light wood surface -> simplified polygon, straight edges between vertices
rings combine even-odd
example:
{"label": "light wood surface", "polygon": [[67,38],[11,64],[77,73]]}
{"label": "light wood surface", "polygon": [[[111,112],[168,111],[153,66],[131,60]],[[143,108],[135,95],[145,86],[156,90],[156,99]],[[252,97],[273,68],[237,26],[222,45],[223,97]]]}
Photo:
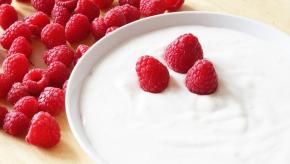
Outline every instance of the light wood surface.
{"label": "light wood surface", "polygon": [[[26,144],[23,138],[17,138],[9,136],[1,131],[0,134],[0,163],[6,164],[15,163],[31,164],[38,163],[46,164],[55,163],[53,164],[62,163],[68,163],[73,164],[86,163],[84,164],[94,163],[84,152],[80,147],[74,138],[69,128],[66,118],[65,113],[62,113],[57,119],[61,126],[61,132],[62,136],[60,144],[53,148],[48,150],[42,149]],[[281,30],[290,34],[290,0],[185,0],[186,3],[182,10],[197,10],[221,12],[235,14],[262,21],[263,22],[274,26]],[[32,63],[37,67],[45,67],[42,60],[42,53],[45,49],[39,41],[33,40],[33,54],[31,58]],[[22,18],[34,12],[34,10],[30,5],[13,2],[13,7],[14,5]],[[0,46],[0,64],[3,60],[5,51]],[[93,42],[92,37],[83,42],[90,45]],[[2,104],[9,105],[4,102],[0,102]]]}

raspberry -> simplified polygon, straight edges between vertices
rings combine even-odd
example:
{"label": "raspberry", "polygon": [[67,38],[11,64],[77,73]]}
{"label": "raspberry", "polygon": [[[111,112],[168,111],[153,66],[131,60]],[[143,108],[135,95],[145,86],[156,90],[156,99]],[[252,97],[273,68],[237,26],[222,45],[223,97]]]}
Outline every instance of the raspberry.
{"label": "raspberry", "polygon": [[83,40],[87,37],[89,36],[90,32],[90,24],[88,19],[85,15],[81,14],[74,14],[69,20],[66,25],[65,30],[65,35],[67,40],[71,43],[73,43],[78,42]]}
{"label": "raspberry", "polygon": [[12,0],[0,0],[0,5],[3,4],[11,4],[12,2]]}
{"label": "raspberry", "polygon": [[97,18],[92,21],[91,28],[92,33],[97,40],[101,39],[104,35],[105,36],[107,28],[108,28],[104,21],[103,17],[99,17]]}
{"label": "raspberry", "polygon": [[57,115],[62,111],[64,110],[64,101],[65,103],[64,96],[64,91],[61,89],[52,87],[48,87],[46,88],[45,88],[43,92],[42,92],[38,98],[39,108],[40,111],[44,111],[49,113],[52,115]]}
{"label": "raspberry", "polygon": [[26,86],[19,82],[15,83],[14,83],[9,91],[7,95],[7,99],[10,103],[14,104],[20,99],[23,97],[28,96],[29,94],[27,86]]}
{"label": "raspberry", "polygon": [[57,144],[60,140],[60,136],[61,137],[59,124],[57,122],[54,117],[52,117],[49,113],[45,112],[39,112],[33,116],[29,130],[27,135],[25,139],[27,143],[40,147],[48,148],[52,147]]}
{"label": "raspberry", "polygon": [[46,71],[44,69],[40,69],[36,68],[31,70],[24,76],[23,80],[23,84],[27,87],[30,94],[34,95],[38,95],[43,89],[49,85],[49,78]]}
{"label": "raspberry", "polygon": [[64,64],[69,67],[73,61],[74,57],[74,52],[66,45],[59,45],[61,46],[57,46],[45,52],[44,51],[43,57],[46,64],[49,65],[53,62],[56,61],[62,62]]}
{"label": "raspberry", "polygon": [[187,72],[186,77],[185,83],[188,90],[194,93],[201,95],[207,95],[212,93],[215,92],[218,86],[218,82],[216,73],[213,65],[210,61],[202,59],[197,61],[196,62],[192,68]]}
{"label": "raspberry", "polygon": [[78,61],[85,53],[89,48],[89,46],[82,44],[81,44],[77,47],[76,52],[74,58],[74,62],[75,66]]}
{"label": "raspberry", "polygon": [[160,14],[164,13],[166,9],[166,5],[164,1],[165,0],[140,0],[140,9],[141,15],[148,17],[146,16],[151,16]]}
{"label": "raspberry", "polygon": [[110,27],[106,30],[106,35],[114,31],[120,27],[114,26]]}
{"label": "raspberry", "polygon": [[10,46],[8,53],[8,56],[18,53],[24,54],[28,59],[31,56],[32,52],[32,47],[30,43],[25,37],[21,36],[17,38],[12,42],[11,48]]}
{"label": "raspberry", "polygon": [[2,44],[3,48],[8,49],[9,49],[12,43],[17,37],[22,36],[26,38],[26,39],[30,39],[31,33],[29,29],[28,25],[21,21],[16,21],[16,22],[12,24],[9,28],[5,30],[0,39],[0,43]]}
{"label": "raspberry", "polygon": [[126,23],[129,23],[134,21],[140,19],[140,12],[136,7],[129,5],[125,5],[121,6],[115,7],[122,11],[123,12],[125,16],[126,20]]}
{"label": "raspberry", "polygon": [[62,6],[58,5],[55,5],[51,13],[51,16],[54,23],[58,23],[64,26],[65,26],[67,22],[71,16],[71,15],[70,11],[66,8]]}
{"label": "raspberry", "polygon": [[99,16],[100,12],[99,8],[98,7],[93,1],[83,0],[78,0],[77,7],[75,9],[75,13],[83,14],[84,15],[88,17],[86,18],[88,18],[90,22],[94,20],[95,18]]}
{"label": "raspberry", "polygon": [[111,7],[113,3],[114,0],[93,0],[98,6],[100,9],[107,9]]}
{"label": "raspberry", "polygon": [[24,114],[29,118],[32,118],[34,114],[38,112],[38,102],[36,98],[31,96],[27,96],[25,97],[24,97],[19,100],[14,104],[13,109],[15,111],[20,112]]}
{"label": "raspberry", "polygon": [[0,6],[0,25],[4,30],[6,29],[16,21],[18,20],[18,16],[16,11],[13,6],[12,6],[8,4],[4,4]]}
{"label": "raspberry", "polygon": [[6,96],[10,89],[13,83],[13,82],[10,77],[9,75],[5,74],[0,74],[0,99],[2,99],[6,98]]}
{"label": "raspberry", "polygon": [[58,87],[62,87],[63,83],[68,79],[70,74],[70,70],[62,63],[58,61],[54,61],[56,62],[52,62],[49,66],[47,72],[48,75],[50,80],[50,85],[53,86]]}
{"label": "raspberry", "polygon": [[3,125],[3,122],[7,113],[8,113],[8,111],[6,107],[0,106],[0,127],[4,126]]}
{"label": "raspberry", "polygon": [[180,9],[184,2],[184,0],[165,0],[163,1],[167,4],[166,5],[167,10],[172,11],[178,11],[176,10]]}
{"label": "raspberry", "polygon": [[119,4],[120,6],[128,4],[129,5],[131,5],[137,8],[139,8],[140,4],[140,0],[119,0]]}
{"label": "raspberry", "polygon": [[43,29],[41,33],[41,40],[48,48],[52,48],[56,46],[66,44],[65,34],[65,30],[63,26],[57,23],[52,23],[47,25],[43,28]]}
{"label": "raspberry", "polygon": [[147,55],[145,56],[140,57],[136,64],[136,71],[138,76],[139,82],[140,87],[145,91],[147,92],[158,93],[163,91],[168,86],[169,80],[169,74],[168,70],[163,64],[153,57]]}
{"label": "raspberry", "polygon": [[24,20],[26,24],[28,24],[30,30],[34,35],[39,36],[40,36],[42,30],[46,25],[50,23],[50,18],[43,12],[39,11],[25,18],[25,20]]}
{"label": "raspberry", "polygon": [[4,73],[9,75],[13,81],[13,82],[17,82],[21,81],[24,75],[28,72],[29,66],[29,62],[25,55],[19,53],[8,56],[6,59],[5,59],[2,66]]}
{"label": "raspberry", "polygon": [[189,33],[190,34],[185,34],[180,36],[175,40],[171,43],[168,46],[165,51],[164,57],[167,64],[170,68],[176,72],[181,73],[186,73],[194,64],[198,59],[202,59],[203,57],[203,52],[200,44],[197,37]]}
{"label": "raspberry", "polygon": [[15,111],[7,113],[4,119],[4,121],[3,128],[6,133],[14,136],[18,136],[26,132],[29,125],[29,119],[23,113],[19,112],[13,112]]}
{"label": "raspberry", "polygon": [[66,8],[70,11],[73,11],[75,8],[77,4],[77,1],[79,0],[55,0],[56,5],[61,6]]}
{"label": "raspberry", "polygon": [[38,11],[41,11],[47,14],[48,15],[50,15],[55,3],[54,0],[31,0],[31,3],[34,8]]}
{"label": "raspberry", "polygon": [[123,12],[117,7],[116,7],[112,9],[107,12],[104,18],[105,24],[109,27],[113,26],[117,26],[121,27],[121,26],[126,24],[126,18]]}

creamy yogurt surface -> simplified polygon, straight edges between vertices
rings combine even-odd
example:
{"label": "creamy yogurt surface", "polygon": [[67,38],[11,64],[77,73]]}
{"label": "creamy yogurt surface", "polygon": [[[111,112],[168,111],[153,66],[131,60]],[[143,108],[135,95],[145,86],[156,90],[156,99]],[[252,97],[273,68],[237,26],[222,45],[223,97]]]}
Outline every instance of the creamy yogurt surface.
{"label": "creamy yogurt surface", "polygon": [[[88,137],[98,156],[104,160],[104,164],[239,164],[290,164],[290,54],[288,50],[284,50],[252,36],[239,32],[227,29],[196,26],[178,26],[151,32],[126,41],[101,58],[91,71],[83,86],[80,101],[81,113],[84,127]],[[138,58],[143,55],[150,55],[155,57],[165,64],[162,56],[167,45],[180,35],[185,33],[192,33],[198,37],[204,51],[204,57],[213,62],[219,79],[219,88],[215,94],[204,96],[197,95],[188,91],[184,84],[185,74],[179,74],[169,69],[170,75],[170,82],[168,88],[160,94],[154,94],[146,92],[139,88],[135,67]]]}

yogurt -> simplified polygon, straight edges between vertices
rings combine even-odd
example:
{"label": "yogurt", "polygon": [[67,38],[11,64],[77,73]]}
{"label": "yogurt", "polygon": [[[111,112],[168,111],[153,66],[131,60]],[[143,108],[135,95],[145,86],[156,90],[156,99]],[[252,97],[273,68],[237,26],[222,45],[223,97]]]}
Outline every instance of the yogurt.
{"label": "yogurt", "polygon": [[[290,66],[290,52],[247,34],[227,29],[196,26],[178,26],[147,33],[127,41],[112,50],[95,65],[83,86],[80,101],[81,115],[86,133],[98,156],[107,164],[235,164],[290,164],[290,78],[289,74]],[[170,82],[168,88],[160,94],[154,94],[146,92],[139,88],[135,67],[136,62],[141,55],[150,55],[155,57],[165,64],[162,56],[167,45],[180,35],[185,33],[192,33],[198,37],[204,50],[204,57],[208,59],[214,63],[219,80],[219,88],[215,94],[204,96],[197,95],[188,91],[184,83],[185,75],[174,72],[169,69],[170,75]]]}

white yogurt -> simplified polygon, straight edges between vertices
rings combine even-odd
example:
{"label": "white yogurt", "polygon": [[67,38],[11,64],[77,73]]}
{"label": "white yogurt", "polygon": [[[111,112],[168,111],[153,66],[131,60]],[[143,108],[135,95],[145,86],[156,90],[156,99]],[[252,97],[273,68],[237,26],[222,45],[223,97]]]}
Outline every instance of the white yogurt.
{"label": "white yogurt", "polygon": [[[257,164],[290,164],[290,53],[246,34],[226,29],[195,26],[179,26],[149,33],[132,39],[117,47],[103,58],[95,66],[83,87],[81,99],[81,108],[83,123],[88,137],[99,156],[108,164]],[[219,79],[219,88],[215,94],[204,96],[197,95],[188,91],[184,83],[185,75],[170,71],[170,83],[167,89],[158,95],[145,92],[139,88],[135,68],[136,60],[143,55],[150,55],[154,56],[164,63],[162,56],[167,45],[177,37],[182,34],[191,32],[198,37],[204,50],[204,57],[214,62]]]}

